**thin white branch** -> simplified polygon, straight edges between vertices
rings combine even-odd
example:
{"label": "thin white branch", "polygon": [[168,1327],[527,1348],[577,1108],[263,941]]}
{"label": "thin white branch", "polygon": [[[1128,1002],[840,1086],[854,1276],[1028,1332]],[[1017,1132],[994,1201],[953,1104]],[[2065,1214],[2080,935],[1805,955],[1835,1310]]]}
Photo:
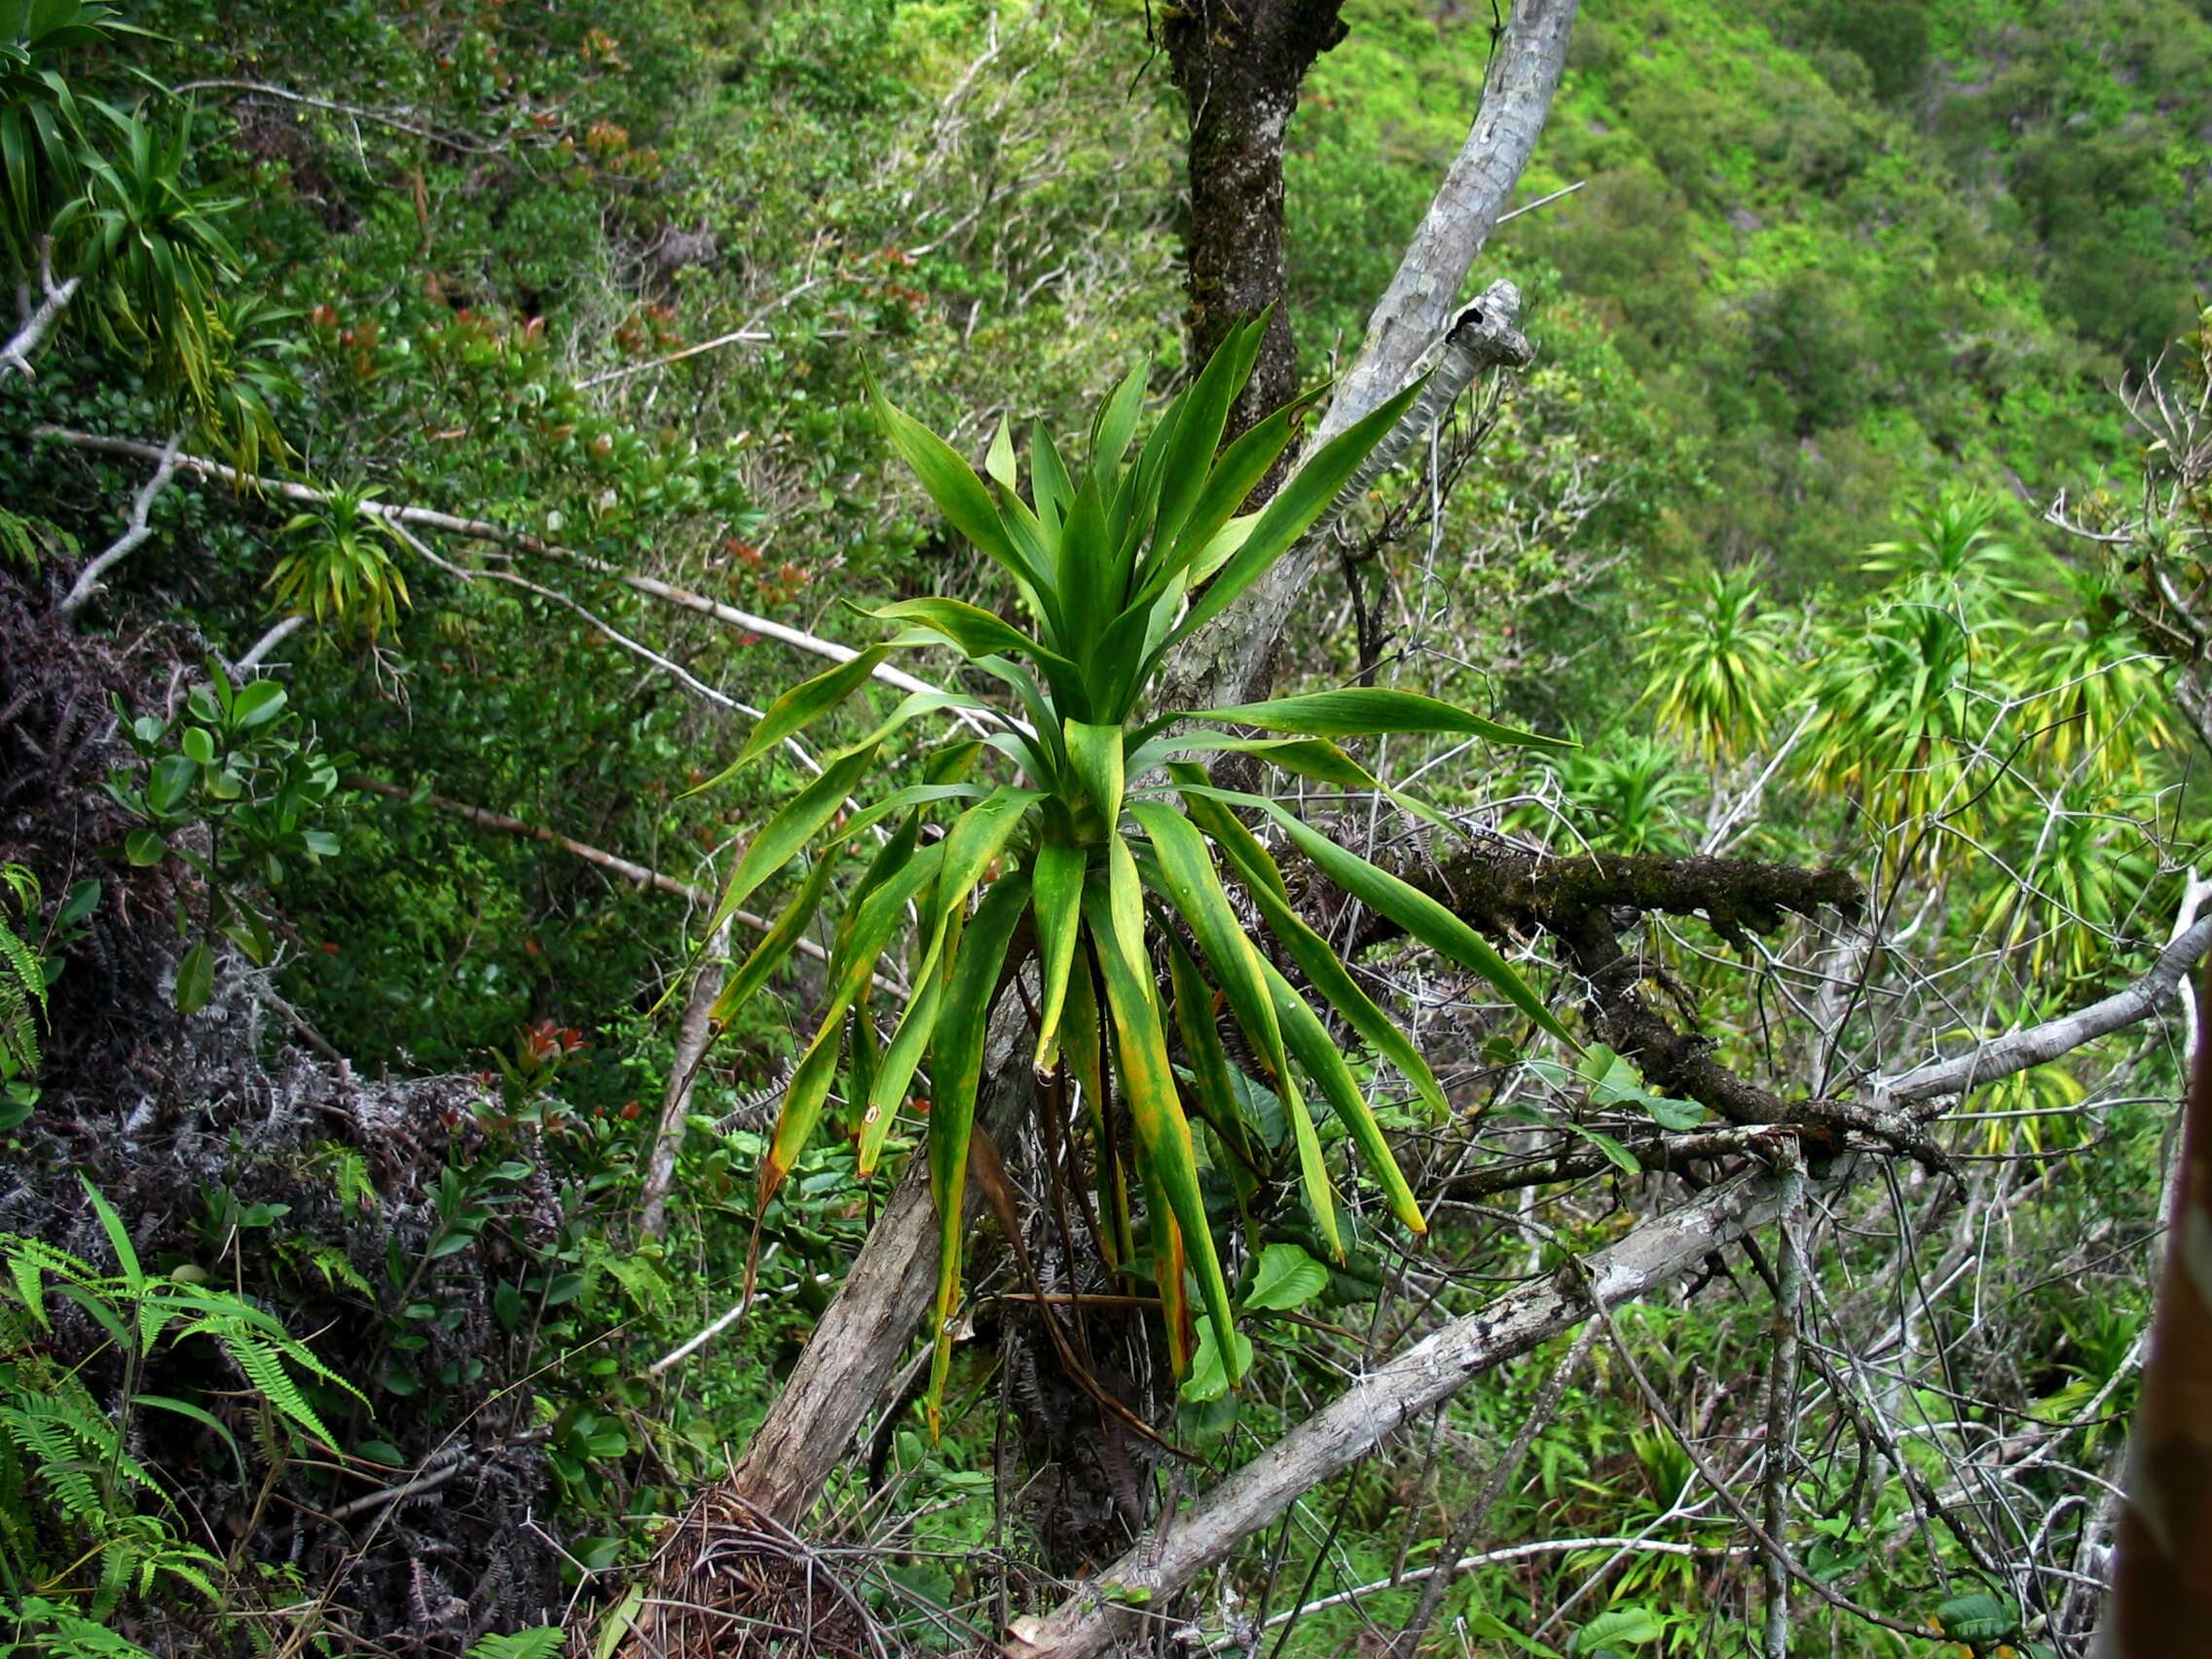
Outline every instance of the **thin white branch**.
{"label": "thin white branch", "polygon": [[81,278],[73,276],[56,285],[53,276],[51,239],[41,239],[41,303],[23,320],[17,333],[0,350],[0,377],[17,373],[27,379],[36,377],[30,358],[40,349],[80,286]]}
{"label": "thin white branch", "polygon": [[2152,968],[2132,984],[2092,1005],[2021,1031],[2008,1033],[1950,1059],[1933,1061],[1899,1075],[1871,1079],[1866,1086],[1878,1107],[1948,1098],[2058,1058],[2093,1041],[2147,1018],[2181,980],[2191,966],[2212,946],[2212,917],[2191,925],[2162,951]]}
{"label": "thin white branch", "polygon": [[101,554],[87,564],[56,608],[64,622],[72,620],[97,591],[102,575],[136,550],[151,535],[149,516],[154,503],[184,459],[179,454],[184,435],[180,430],[153,455],[159,463],[156,471],[135,497],[127,531]]}
{"label": "thin white branch", "polygon": [[1272,1629],[1294,1618],[1359,1600],[1367,1596],[1449,1572],[1456,1575],[1484,1567],[1548,1555],[1597,1549],[1688,1557],[1739,1557],[1751,1553],[1748,1545],[1704,1545],[1665,1539],[1603,1536],[1538,1540],[1506,1546],[1464,1557],[1452,1564],[1436,1564],[1407,1570],[1394,1580],[1386,1578],[1361,1584],[1270,1616],[1263,1628]]}
{"label": "thin white branch", "polygon": [[[370,500],[359,511],[394,524],[425,528],[512,548],[526,555],[569,564],[607,577],[669,605],[688,609],[831,661],[847,661],[859,653],[855,648],[760,616],[570,548],[486,521],[425,508]],[[328,504],[329,494],[307,484],[243,473],[225,463],[183,453],[173,457],[178,470],[305,504]],[[33,434],[89,452],[160,459],[166,453],[144,442],[43,424],[33,428]],[[944,689],[886,663],[874,668],[872,678],[905,691],[938,693]],[[1010,729],[1033,736],[1025,722],[998,711],[949,711],[976,729],[982,729],[978,714]]]}
{"label": "thin white branch", "polygon": [[241,674],[259,667],[271,651],[305,625],[307,618],[299,613],[282,618],[270,627],[233,665],[234,673]]}

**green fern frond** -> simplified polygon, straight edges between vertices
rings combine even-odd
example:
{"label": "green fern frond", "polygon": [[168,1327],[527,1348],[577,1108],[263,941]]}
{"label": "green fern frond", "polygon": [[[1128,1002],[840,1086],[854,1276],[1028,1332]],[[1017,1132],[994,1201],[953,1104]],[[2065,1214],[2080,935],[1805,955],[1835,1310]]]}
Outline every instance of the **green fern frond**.
{"label": "green fern frond", "polygon": [[553,1659],[562,1651],[566,1638],[563,1629],[555,1626],[542,1626],[510,1634],[485,1636],[467,1650],[467,1659]]}

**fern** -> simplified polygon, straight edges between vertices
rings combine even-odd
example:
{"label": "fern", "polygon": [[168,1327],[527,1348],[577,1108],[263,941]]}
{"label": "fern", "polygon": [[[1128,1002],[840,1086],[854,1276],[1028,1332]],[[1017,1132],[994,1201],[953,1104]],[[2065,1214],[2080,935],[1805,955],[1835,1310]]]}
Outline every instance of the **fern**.
{"label": "fern", "polygon": [[36,571],[44,555],[60,551],[74,557],[82,550],[77,537],[62,528],[44,519],[26,517],[0,506],[0,559]]}
{"label": "fern", "polygon": [[[47,1012],[47,977],[45,958],[13,930],[5,919],[0,919],[0,1078],[35,1075],[42,1061],[38,1023]],[[0,882],[24,917],[35,914],[41,894],[35,877],[20,865],[0,865]]]}
{"label": "fern", "polygon": [[86,1618],[68,1606],[34,1595],[13,1605],[0,1601],[0,1619],[15,1625],[18,1641],[4,1651],[23,1651],[47,1655],[54,1659],[81,1659],[85,1656],[100,1656],[104,1659],[153,1659],[151,1654],[93,1619]]}
{"label": "fern", "polygon": [[[159,1482],[129,1451],[130,1425],[139,1412],[164,1411],[199,1422],[240,1453],[228,1427],[203,1407],[143,1388],[156,1350],[203,1337],[222,1350],[266,1405],[255,1425],[270,1462],[288,1456],[294,1435],[329,1446],[332,1438],[307,1394],[307,1379],[362,1397],[266,1309],[234,1293],[145,1273],[121,1216],[88,1184],[87,1195],[121,1271],[110,1274],[43,1240],[0,1235],[1,1284],[22,1307],[19,1316],[0,1306],[0,1352],[37,1355],[31,1323],[50,1329],[45,1302],[50,1293],[69,1299],[103,1330],[123,1360],[124,1397],[112,1417],[74,1370],[59,1374],[41,1357],[0,1363],[0,1583],[70,1583],[70,1605],[29,1599],[13,1610],[20,1637],[40,1652],[137,1654],[139,1649],[88,1637],[129,1597],[146,1598],[164,1586],[192,1592],[222,1608],[221,1561],[178,1536],[169,1519],[174,1507]],[[60,1539],[67,1550],[56,1564],[35,1567],[40,1545]],[[0,1655],[17,1649],[0,1640]]]}
{"label": "fern", "polygon": [[510,1634],[490,1635],[481,1639],[467,1650],[467,1659],[553,1659],[563,1650],[566,1635],[559,1626],[541,1626]]}

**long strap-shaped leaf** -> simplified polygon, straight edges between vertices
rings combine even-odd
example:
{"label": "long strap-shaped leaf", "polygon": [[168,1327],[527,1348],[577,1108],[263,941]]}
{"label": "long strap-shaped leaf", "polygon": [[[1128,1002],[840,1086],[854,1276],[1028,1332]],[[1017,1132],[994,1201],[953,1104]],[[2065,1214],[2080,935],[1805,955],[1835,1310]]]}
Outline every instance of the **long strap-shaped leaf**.
{"label": "long strap-shaped leaf", "polygon": [[1252,1196],[1259,1167],[1227,1053],[1212,1014],[1210,988],[1186,951],[1171,938],[1168,944],[1174,1017],[1192,1074],[1194,1104],[1232,1154],[1240,1203]]}
{"label": "long strap-shaped leaf", "polygon": [[933,1441],[941,1433],[941,1403],[950,1361],[952,1314],[960,1280],[963,1240],[961,1228],[970,1143],[979,1085],[986,1030],[1008,947],[1029,899],[1027,876],[1016,872],[995,883],[971,921],[963,928],[956,956],[951,959],[932,1050],[933,1098],[929,1131],[929,1166],[940,1218],[940,1245],[936,1332],[927,1408]]}
{"label": "long strap-shaped leaf", "polygon": [[1131,814],[1146,833],[1157,861],[1158,886],[1190,927],[1213,976],[1270,1075],[1268,1082],[1278,1090],[1292,1087],[1283,1042],[1257,957],[1223,888],[1202,836],[1184,816],[1158,800],[1131,802]]}
{"label": "long strap-shaped leaf", "polygon": [[892,1040],[878,1060],[866,1093],[857,1159],[857,1171],[863,1178],[874,1172],[884,1143],[934,1033],[941,1003],[942,976],[934,972],[923,976],[914,986]]}
{"label": "long strap-shaped leaf", "polygon": [[714,788],[736,775],[772,747],[798,732],[842,703],[866,681],[889,653],[888,645],[877,645],[790,688],[769,705],[733,760],[719,772],[685,793],[697,793]]}
{"label": "long strap-shaped leaf", "polygon": [[818,856],[801,889],[722,988],[710,1013],[717,1026],[725,1026],[789,957],[820,904],[835,866],[837,848],[825,848]]}
{"label": "long strap-shaped leaf", "polygon": [[1228,1290],[1205,1214],[1189,1125],[1182,1111],[1167,1055],[1161,1014],[1144,950],[1143,900],[1137,872],[1127,846],[1118,836],[1109,843],[1108,891],[1086,893],[1086,919],[1106,982],[1124,1086],[1135,1131],[1181,1231],[1222,1349],[1234,1366],[1234,1321]]}
{"label": "long strap-shaped leaf", "polygon": [[834,761],[768,822],[754,838],[731,874],[720,901],[702,932],[708,939],[718,932],[764,881],[791,862],[834,817],[855,786],[867,774],[874,760],[875,747],[866,744]]}
{"label": "long strap-shaped leaf", "polygon": [[874,966],[900,923],[905,903],[936,874],[942,844],[919,851],[896,871],[890,872],[848,918],[832,957],[828,1000],[816,1036],[794,1070],[760,1174],[759,1205],[764,1208],[812,1138],[834,1075],[843,1016],[871,977]]}
{"label": "long strap-shaped leaf", "polygon": [[1412,1083],[1431,1111],[1441,1118],[1449,1113],[1449,1105],[1437,1080],[1417,1046],[1363,990],[1326,940],[1262,883],[1250,889],[1272,933],[1281,940],[1304,975],[1364,1040]]}
{"label": "long strap-shaped leaf", "polygon": [[1358,1085],[1325,1027],[1308,1005],[1271,964],[1263,964],[1287,1041],[1302,1065],[1317,1083],[1346,1127],[1366,1165],[1382,1183],[1396,1216],[1412,1233],[1425,1233],[1425,1220]]}
{"label": "long strap-shaped leaf", "polygon": [[893,406],[868,378],[866,391],[887,437],[939,508],[961,535],[1015,576],[1032,608],[1054,633],[1058,632],[1052,573],[1032,566],[1012,544],[987,490],[966,461],[923,424]]}
{"label": "long strap-shaped leaf", "polygon": [[1434,900],[1330,839],[1271,799],[1241,793],[1181,785],[1184,795],[1204,794],[1228,804],[1259,808],[1275,819],[1307,856],[1341,888],[1425,943],[1486,978],[1517,1008],[1542,1029],[1577,1052],[1582,1048],[1508,963],[1462,920]]}
{"label": "long strap-shaped leaf", "polygon": [[1053,684],[1081,679],[1075,664],[994,614],[976,606],[948,598],[935,597],[903,601],[865,612],[877,620],[916,622],[951,643],[967,657],[1026,655],[1038,662]]}
{"label": "long strap-shaped leaf", "polygon": [[1328,507],[1340,489],[1419,394],[1423,383],[1418,380],[1323,446],[1269,502],[1246,539],[1161,646],[1161,653],[1219,615],[1282,556]]}
{"label": "long strap-shaped leaf", "polygon": [[1187,712],[1183,717],[1217,724],[1244,724],[1267,730],[1331,737],[1399,733],[1468,734],[1510,746],[1563,750],[1579,748],[1575,743],[1505,725],[1450,703],[1421,694],[1382,687],[1349,687],[1244,705]]}
{"label": "long strap-shaped leaf", "polygon": [[[1442,1119],[1450,1108],[1439,1083],[1417,1046],[1363,990],[1326,940],[1299,916],[1289,901],[1287,887],[1273,859],[1247,828],[1216,800],[1191,794],[1185,798],[1192,817],[1236,864],[1271,929],[1310,982],[1331,1003],[1361,1037],[1411,1081],[1432,1112]],[[1178,783],[1204,783],[1203,770],[1186,763],[1169,767]]]}
{"label": "long strap-shaped leaf", "polygon": [[1078,1086],[1092,1132],[1101,1240],[1109,1268],[1117,1268],[1132,1259],[1131,1229],[1126,1168],[1111,1128],[1108,1064],[1100,1037],[1100,1017],[1093,986],[1093,966],[1089,952],[1080,950],[1067,980],[1062,1048],[1068,1073]]}
{"label": "long strap-shaped leaf", "polygon": [[1117,724],[1093,724],[1070,719],[1063,725],[1070,765],[1085,788],[1109,833],[1113,831],[1119,818],[1124,788],[1124,728]]}
{"label": "long strap-shaped leaf", "polygon": [[1039,947],[1039,1035],[1033,1066],[1041,1073],[1050,1071],[1057,1059],[1059,1027],[1080,931],[1080,908],[1088,857],[1082,848],[1051,839],[1040,839],[1032,861],[1035,913]]}

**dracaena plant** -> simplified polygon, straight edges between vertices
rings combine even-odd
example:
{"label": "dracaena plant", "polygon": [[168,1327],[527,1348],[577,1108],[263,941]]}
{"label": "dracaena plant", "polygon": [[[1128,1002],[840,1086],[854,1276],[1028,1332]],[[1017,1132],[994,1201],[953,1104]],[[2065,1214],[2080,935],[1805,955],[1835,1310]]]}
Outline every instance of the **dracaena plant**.
{"label": "dracaena plant", "polygon": [[[1388,732],[1470,734],[1511,743],[1547,742],[1429,697],[1388,689],[1337,690],[1201,712],[1155,709],[1150,698],[1167,652],[1224,611],[1320,520],[1416,395],[1413,387],[1323,446],[1261,511],[1236,510],[1289,442],[1294,410],[1281,410],[1222,448],[1225,420],[1249,376],[1261,336],[1259,322],[1237,329],[1130,456],[1147,378],[1140,367],[1104,403],[1077,467],[1040,425],[1031,431],[1026,497],[1004,423],[986,458],[987,484],[947,445],[870,389],[888,439],[954,528],[1010,575],[1026,626],[950,597],[905,600],[868,613],[903,631],[776,700],[722,778],[845,701],[894,648],[948,645],[974,670],[1010,687],[1021,718],[963,693],[916,691],[874,730],[840,753],[760,830],[733,871],[709,934],[773,875],[803,858],[811,864],[795,897],[728,981],[715,1012],[725,1022],[782,962],[824,900],[842,850],[872,830],[880,842],[836,925],[824,1010],[793,1074],[759,1178],[764,1206],[810,1141],[841,1072],[857,1120],[859,1168],[870,1172],[924,1063],[928,1072],[927,1158],[943,1232],[930,1420],[936,1428],[961,1271],[965,1177],[989,1021],[1002,989],[1025,973],[1037,1071],[1074,1086],[1098,1169],[1098,1236],[1117,1267],[1132,1256],[1129,1194],[1142,1192],[1171,1357],[1181,1375],[1198,1347],[1185,1275],[1195,1282],[1225,1380],[1235,1383],[1248,1360],[1201,1195],[1192,1120],[1203,1120],[1244,1183],[1266,1173],[1215,1013],[1225,1007],[1263,1084],[1280,1099],[1303,1193],[1321,1235],[1342,1254],[1337,1211],[1309,1095],[1326,1101],[1405,1229],[1421,1232],[1422,1214],[1315,998],[1443,1113],[1445,1097],[1425,1061],[1298,911],[1277,863],[1237,810],[1268,818],[1319,871],[1410,934],[1490,981],[1537,1027],[1571,1042],[1523,979],[1457,916],[1266,798],[1216,787],[1198,756],[1235,751],[1343,790],[1382,788],[1334,739]],[[948,708],[988,735],[938,749],[919,783],[845,813],[900,726]],[[870,1002],[877,967],[907,922],[918,917],[904,1002],[882,1041]],[[1272,938],[1263,950],[1231,900],[1234,880]]]}

